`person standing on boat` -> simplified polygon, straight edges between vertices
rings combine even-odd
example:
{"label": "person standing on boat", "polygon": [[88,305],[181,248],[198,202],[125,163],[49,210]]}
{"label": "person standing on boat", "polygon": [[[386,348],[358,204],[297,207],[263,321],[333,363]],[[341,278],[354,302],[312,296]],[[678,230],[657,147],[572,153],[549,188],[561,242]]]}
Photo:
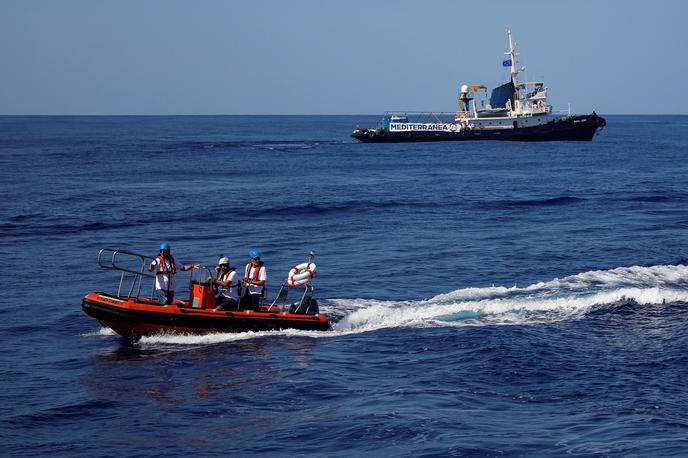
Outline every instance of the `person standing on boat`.
{"label": "person standing on boat", "polygon": [[251,308],[255,311],[260,311],[260,299],[264,297],[265,287],[267,277],[266,272],[266,268],[260,258],[261,254],[259,250],[254,249],[249,252],[250,260],[245,269],[245,275],[243,282],[248,285],[248,296],[250,299]]}
{"label": "person standing on boat", "polygon": [[175,275],[178,269],[184,271],[189,270],[195,266],[194,264],[186,265],[181,265],[177,263],[171,254],[171,245],[165,242],[160,244],[160,253],[148,268],[148,272],[156,270],[156,280],[155,284],[156,294],[159,297],[160,305],[165,305],[173,303],[176,285],[175,279]]}
{"label": "person standing on boat", "polygon": [[217,279],[211,279],[214,285],[216,285],[222,288],[219,293],[217,305],[217,310],[228,309],[237,309],[239,301],[239,279],[234,267],[230,266],[230,260],[226,257],[222,257],[219,261],[217,268],[216,266],[217,275]]}

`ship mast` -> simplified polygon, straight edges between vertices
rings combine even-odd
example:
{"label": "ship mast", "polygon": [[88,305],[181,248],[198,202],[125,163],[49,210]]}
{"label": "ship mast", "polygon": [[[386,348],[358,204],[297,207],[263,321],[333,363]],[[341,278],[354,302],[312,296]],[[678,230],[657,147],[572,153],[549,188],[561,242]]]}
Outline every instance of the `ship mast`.
{"label": "ship mast", "polygon": [[[514,48],[511,31],[509,28],[507,29],[508,35],[509,49],[507,53],[511,62],[511,76],[512,82],[514,86],[514,95],[513,100],[515,101],[519,100],[518,84],[518,75],[519,71],[517,68],[516,53]],[[516,109],[515,105],[512,109]]]}

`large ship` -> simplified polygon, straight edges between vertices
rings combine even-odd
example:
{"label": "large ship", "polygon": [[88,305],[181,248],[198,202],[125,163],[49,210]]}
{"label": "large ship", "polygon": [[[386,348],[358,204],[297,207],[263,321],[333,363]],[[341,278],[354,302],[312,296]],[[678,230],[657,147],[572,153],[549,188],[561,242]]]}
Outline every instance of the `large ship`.
{"label": "large ship", "polygon": [[[505,67],[510,67],[510,80],[492,90],[488,101],[486,85],[478,84],[465,84],[461,86],[458,102],[458,113],[410,112],[396,113],[386,112],[374,128],[356,128],[351,136],[365,142],[401,142],[467,140],[555,141],[567,140],[580,141],[591,141],[598,129],[606,125],[605,119],[594,112],[586,115],[572,115],[570,110],[566,113],[555,113],[547,101],[548,89],[542,81],[520,82],[519,75],[524,72],[525,67],[518,67],[511,30],[507,30],[508,44],[507,58],[501,63]],[[477,103],[481,95],[483,100]]]}

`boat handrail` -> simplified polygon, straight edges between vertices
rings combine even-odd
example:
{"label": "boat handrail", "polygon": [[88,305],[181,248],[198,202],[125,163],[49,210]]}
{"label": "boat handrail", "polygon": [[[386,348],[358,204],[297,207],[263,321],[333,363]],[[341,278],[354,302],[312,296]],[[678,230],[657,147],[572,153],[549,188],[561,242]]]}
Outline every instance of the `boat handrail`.
{"label": "boat handrail", "polygon": [[[148,259],[151,263],[156,258],[126,250],[120,250],[105,247],[99,251],[97,260],[100,267],[104,269],[120,271],[155,278],[155,274],[145,270],[146,262]],[[139,258],[141,261],[141,270],[134,270],[117,264],[117,255],[119,254]],[[112,253],[111,257],[109,261],[109,265],[103,263],[103,254]]]}
{"label": "boat handrail", "polygon": [[202,284],[208,282],[204,278],[218,279],[217,273],[208,266],[206,266],[199,264],[193,264],[191,271],[190,282],[195,283]]}
{"label": "boat handrail", "polygon": [[[108,270],[113,270],[121,272],[120,280],[118,289],[117,296],[121,296],[122,288],[126,274],[132,274],[133,278],[127,297],[139,297],[142,285],[141,278],[144,277],[155,279],[156,275],[146,271],[146,264],[149,264],[156,258],[126,250],[120,250],[106,247],[99,251],[97,259],[98,265],[102,268]],[[138,258],[141,262],[139,271],[128,267],[125,267],[118,263],[118,255],[122,255],[120,257],[128,257],[130,260]],[[153,296],[154,286],[151,290],[151,299]],[[110,259],[103,259],[108,255]],[[136,295],[133,294],[136,288]]]}
{"label": "boat handrail", "polygon": [[454,112],[454,111],[450,112],[426,111],[421,111],[395,110],[388,110],[383,112],[383,116],[408,116],[421,115],[434,116],[432,115],[441,116],[452,116],[457,115],[458,111]]}
{"label": "boat handrail", "polygon": [[460,116],[471,118],[475,116],[474,112],[463,113],[457,112],[434,112],[412,111],[385,111],[382,116],[383,124],[381,127],[386,128],[391,121],[391,117],[403,117],[404,121],[396,120],[392,122],[398,122],[412,124],[418,123],[425,124],[451,124],[456,123]]}
{"label": "boat handrail", "polygon": [[[312,298],[314,290],[310,280],[301,285],[290,285],[287,278],[282,284],[278,293],[273,301],[270,305],[269,309],[276,307],[284,312],[288,311],[292,313],[298,313],[304,305],[306,306],[305,313],[309,313]],[[290,288],[298,288],[303,287],[304,291],[296,307],[293,311],[288,310],[290,305],[296,305],[296,303],[292,304],[288,304],[288,293]],[[308,263],[313,263],[316,253],[313,249],[309,251]],[[277,304],[278,300],[282,302],[282,305]]]}
{"label": "boat handrail", "polygon": [[[289,305],[297,305],[291,313],[297,313],[305,306],[306,313],[309,313],[310,304],[310,300],[313,296],[314,290],[313,286],[309,282],[303,285],[295,286],[290,285],[285,281],[281,286],[279,291],[275,298],[269,307],[270,311],[274,307],[282,311],[289,311]],[[298,303],[290,304],[288,302],[288,295],[289,289],[297,288],[299,287],[304,287],[304,291],[299,300]],[[281,301],[281,305],[277,303]]]}

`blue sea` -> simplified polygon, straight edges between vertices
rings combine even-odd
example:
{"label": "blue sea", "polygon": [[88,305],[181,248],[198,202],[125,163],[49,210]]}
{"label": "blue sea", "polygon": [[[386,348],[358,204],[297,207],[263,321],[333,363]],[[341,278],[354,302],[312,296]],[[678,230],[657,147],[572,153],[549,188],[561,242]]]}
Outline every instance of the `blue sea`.
{"label": "blue sea", "polygon": [[[4,303],[0,310],[0,433],[3,456],[300,456],[304,457],[589,456],[688,456],[688,258],[688,116],[607,116],[607,125],[593,141],[544,143],[476,142],[402,144],[361,144],[348,136],[355,126],[375,123],[371,116],[0,117],[0,264]],[[309,250],[316,250],[315,296],[334,324],[331,332],[294,331],[206,335],[160,334],[129,343],[81,311],[81,298],[90,291],[117,291],[119,275],[99,268],[95,258],[103,246],[154,255],[165,240],[178,260],[213,265],[222,253],[242,267],[251,248],[261,249],[267,270],[269,296],[274,296],[291,266],[306,261]],[[188,295],[188,273],[179,273],[177,298]]]}

